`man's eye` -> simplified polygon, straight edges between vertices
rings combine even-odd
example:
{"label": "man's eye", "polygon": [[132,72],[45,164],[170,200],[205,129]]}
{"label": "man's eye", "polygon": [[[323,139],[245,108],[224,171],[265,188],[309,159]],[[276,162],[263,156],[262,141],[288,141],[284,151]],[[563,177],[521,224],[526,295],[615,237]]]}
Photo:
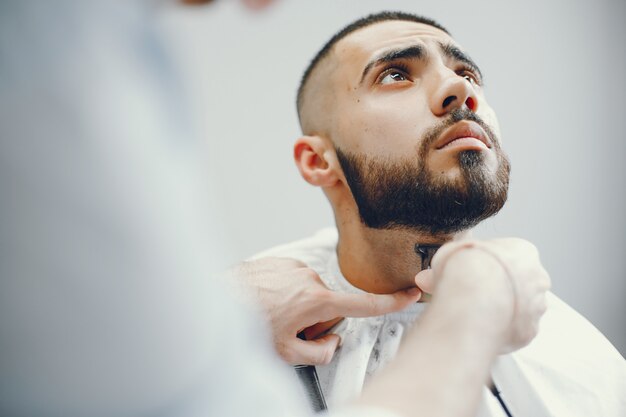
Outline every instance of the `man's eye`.
{"label": "man's eye", "polygon": [[388,84],[404,81],[406,81],[410,78],[403,72],[398,70],[389,70],[381,74],[379,83],[383,85]]}
{"label": "man's eye", "polygon": [[472,84],[475,85],[481,85],[479,78],[472,72],[467,70],[463,70],[457,73]]}

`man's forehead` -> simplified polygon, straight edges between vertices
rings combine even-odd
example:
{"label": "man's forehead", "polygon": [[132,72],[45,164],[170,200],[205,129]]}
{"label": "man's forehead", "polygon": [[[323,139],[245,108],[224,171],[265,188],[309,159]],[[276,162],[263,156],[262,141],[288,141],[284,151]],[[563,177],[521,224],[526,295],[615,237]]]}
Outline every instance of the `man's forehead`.
{"label": "man's forehead", "polygon": [[354,64],[360,61],[366,61],[382,51],[393,48],[400,48],[404,46],[413,46],[419,43],[428,43],[432,41],[439,43],[456,45],[455,41],[444,31],[428,24],[409,21],[391,20],[373,24],[357,30],[340,40],[335,46],[333,56],[341,62],[350,62]]}

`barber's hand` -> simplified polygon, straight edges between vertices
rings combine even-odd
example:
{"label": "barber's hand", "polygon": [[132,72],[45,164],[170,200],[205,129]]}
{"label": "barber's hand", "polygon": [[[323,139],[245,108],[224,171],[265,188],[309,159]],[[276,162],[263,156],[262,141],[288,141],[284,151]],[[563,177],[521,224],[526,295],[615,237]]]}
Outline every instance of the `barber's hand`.
{"label": "barber's hand", "polygon": [[[285,258],[265,258],[259,260],[244,262],[234,269],[233,274],[248,291],[252,292],[268,315],[272,329],[275,346],[282,358],[290,364],[320,365],[329,363],[340,341],[338,335],[331,334],[315,338],[345,317],[363,317],[380,315],[400,310],[417,301],[421,294],[417,288],[388,295],[339,293],[329,290],[323,283],[317,273],[301,262]],[[307,341],[297,339],[297,334],[304,330]]]}
{"label": "barber's hand", "polygon": [[431,293],[442,302],[456,303],[465,302],[472,312],[485,312],[485,320],[500,330],[500,353],[507,353],[518,349],[528,344],[537,335],[539,320],[546,310],[546,293],[550,288],[550,277],[542,266],[537,249],[530,242],[515,238],[480,241],[461,241],[449,243],[441,247],[432,261],[432,269],[423,271],[416,276],[416,284],[426,293]]}

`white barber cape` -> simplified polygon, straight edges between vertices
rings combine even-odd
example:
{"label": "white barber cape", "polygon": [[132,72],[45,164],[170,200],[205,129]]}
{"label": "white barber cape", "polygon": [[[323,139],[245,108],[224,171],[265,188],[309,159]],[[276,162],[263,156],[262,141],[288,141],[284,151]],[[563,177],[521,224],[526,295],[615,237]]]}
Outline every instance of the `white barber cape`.
{"label": "white barber cape", "polygon": [[[548,310],[540,322],[539,334],[529,346],[498,358],[492,369],[492,378],[512,416],[561,416],[572,417],[605,416],[626,417],[626,361],[600,332],[584,318],[553,294],[548,293]],[[331,330],[342,337],[342,345],[329,365],[316,367],[321,386],[330,409],[358,396],[370,377],[383,367],[395,356],[402,339],[409,326],[427,306],[418,302],[401,312],[368,318],[347,318]],[[357,293],[363,291],[349,284],[340,271],[335,250],[337,235],[335,229],[325,229],[310,238],[273,248],[258,254],[255,258],[266,256],[292,257],[301,260],[317,271],[326,285],[336,291]],[[492,393],[485,387],[477,416],[506,416],[502,407]],[[415,375],[415,378],[428,378],[428,375]]]}

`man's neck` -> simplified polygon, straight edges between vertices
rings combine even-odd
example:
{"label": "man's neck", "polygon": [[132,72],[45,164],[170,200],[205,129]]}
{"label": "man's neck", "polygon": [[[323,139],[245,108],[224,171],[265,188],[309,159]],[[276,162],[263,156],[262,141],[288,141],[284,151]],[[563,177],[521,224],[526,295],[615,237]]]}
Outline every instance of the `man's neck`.
{"label": "man's neck", "polygon": [[415,245],[442,244],[453,239],[455,235],[435,235],[406,230],[383,230],[367,228],[360,223],[345,223],[338,226],[339,236],[337,251],[339,266],[344,277],[354,286],[368,292],[381,294],[388,293],[415,286],[414,276],[422,269],[422,259],[415,249]]}

